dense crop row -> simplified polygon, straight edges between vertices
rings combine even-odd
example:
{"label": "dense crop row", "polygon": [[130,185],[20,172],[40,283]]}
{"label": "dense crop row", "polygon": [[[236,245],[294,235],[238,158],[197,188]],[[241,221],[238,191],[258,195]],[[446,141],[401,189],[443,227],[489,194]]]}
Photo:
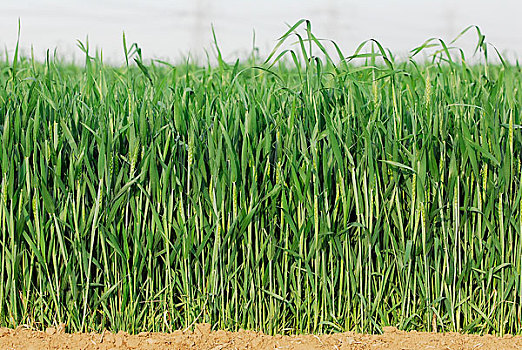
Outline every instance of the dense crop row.
{"label": "dense crop row", "polygon": [[329,56],[311,57],[312,49],[321,54],[322,44],[307,29],[293,50],[271,56],[273,66],[252,60],[228,65],[218,56],[217,66],[169,65],[157,62],[145,66],[135,45],[126,55],[129,64],[114,68],[86,54],[85,67],[65,65],[50,58],[43,64],[16,57],[0,66],[0,185],[0,324],[12,326],[27,324],[38,327],[65,322],[70,330],[101,329],[170,330],[209,320],[215,327],[262,329],[268,332],[317,332],[350,329],[375,333],[389,323],[405,329],[520,332],[522,311],[521,121],[520,108],[522,75],[519,66],[450,60],[445,44],[439,42],[441,50],[429,63],[397,62],[374,42],[375,52],[333,65]]}

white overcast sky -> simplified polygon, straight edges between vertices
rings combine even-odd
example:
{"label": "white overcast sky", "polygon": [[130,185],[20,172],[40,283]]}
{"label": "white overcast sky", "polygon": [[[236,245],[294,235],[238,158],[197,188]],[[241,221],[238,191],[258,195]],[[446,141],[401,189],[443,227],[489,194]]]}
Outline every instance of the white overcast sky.
{"label": "white overcast sky", "polygon": [[[12,1],[0,0],[0,45],[12,54],[15,44],[19,17],[22,25],[20,42],[26,53],[32,45],[37,58],[44,57],[46,49],[57,49],[59,55],[66,59],[78,58],[82,56],[76,45],[76,39],[84,40],[88,34],[91,47],[101,49],[105,60],[117,64],[123,61],[122,34],[124,30],[129,43],[136,42],[140,45],[146,58],[159,58],[175,61],[189,54],[204,58],[204,49],[211,49],[211,25],[213,23],[223,54],[230,59],[248,53],[251,49],[254,29],[256,34],[256,45],[264,54],[275,45],[276,40],[287,28],[287,24],[292,24],[302,18],[310,19],[316,36],[335,40],[348,56],[364,40],[374,38],[396,53],[404,55],[430,37],[435,37],[450,40],[469,24],[479,25],[487,40],[510,58],[522,56],[522,23],[519,19],[522,8],[522,1],[508,0],[487,1],[483,0],[397,0],[393,1],[377,0],[346,1],[336,0],[265,0],[261,1],[243,0],[202,0],[180,1],[154,0],[143,1],[133,0],[94,0],[89,1],[71,0],[18,0]],[[468,49],[476,43],[476,35],[469,33],[456,44]]]}

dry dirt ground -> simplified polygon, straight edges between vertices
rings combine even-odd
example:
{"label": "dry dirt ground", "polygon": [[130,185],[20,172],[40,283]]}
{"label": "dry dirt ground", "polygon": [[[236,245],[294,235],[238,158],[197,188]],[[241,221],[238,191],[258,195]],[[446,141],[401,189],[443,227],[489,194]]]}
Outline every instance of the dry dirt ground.
{"label": "dry dirt ground", "polygon": [[223,331],[211,331],[209,325],[201,324],[196,326],[194,331],[166,333],[141,333],[137,335],[132,335],[122,332],[115,334],[107,332],[100,334],[93,333],[71,334],[64,333],[59,329],[49,328],[44,332],[35,331],[25,328],[12,329],[0,328],[0,350],[21,349],[131,349],[183,349],[221,350],[230,349],[295,349],[299,350],[314,349],[435,349],[453,350],[462,349],[522,349],[522,336],[507,336],[500,338],[492,336],[464,335],[456,333],[427,333],[398,331],[392,327],[386,327],[383,335],[368,335],[352,333],[344,333],[316,336],[312,335],[298,336],[270,336],[250,331],[229,332]]}

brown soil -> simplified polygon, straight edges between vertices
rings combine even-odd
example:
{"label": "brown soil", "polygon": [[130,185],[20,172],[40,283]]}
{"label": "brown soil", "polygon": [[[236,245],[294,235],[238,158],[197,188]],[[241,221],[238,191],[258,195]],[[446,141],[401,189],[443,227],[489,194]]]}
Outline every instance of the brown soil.
{"label": "brown soil", "polygon": [[225,331],[210,331],[210,326],[206,324],[195,325],[195,331],[177,331],[169,334],[163,333],[141,333],[137,335],[132,335],[122,332],[115,334],[107,332],[100,334],[95,333],[67,334],[59,329],[49,328],[44,332],[36,331],[25,328],[12,329],[0,328],[0,349],[6,350],[15,349],[151,349],[201,349],[206,350],[245,349],[295,349],[299,350],[312,349],[398,349],[402,350],[411,349],[442,349],[446,350],[469,349],[522,349],[522,336],[507,336],[500,338],[492,336],[464,335],[456,333],[430,333],[397,331],[394,327],[385,327],[384,335],[368,335],[352,333],[344,333],[316,336],[312,335],[294,336],[270,336],[250,331],[229,332]]}

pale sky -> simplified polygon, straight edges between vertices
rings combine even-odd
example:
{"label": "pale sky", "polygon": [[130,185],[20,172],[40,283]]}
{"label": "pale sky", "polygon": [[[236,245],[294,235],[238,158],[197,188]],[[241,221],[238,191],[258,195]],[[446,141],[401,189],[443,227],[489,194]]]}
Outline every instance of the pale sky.
{"label": "pale sky", "polygon": [[[90,1],[70,0],[66,1],[50,0],[0,0],[0,45],[12,54],[15,44],[19,17],[22,25],[20,42],[26,53],[32,44],[37,58],[44,58],[46,49],[56,49],[64,59],[81,58],[81,52],[76,46],[76,39],[84,40],[88,34],[91,47],[102,49],[105,61],[117,64],[123,62],[122,32],[125,31],[128,43],[136,42],[142,47],[144,58],[157,58],[175,61],[189,54],[203,58],[205,49],[210,50],[212,41],[211,24],[213,24],[223,53],[229,60],[248,53],[252,47],[253,33],[255,29],[256,46],[260,48],[262,54],[268,52],[275,44],[278,37],[286,31],[288,25],[302,18],[311,19],[314,33],[321,38],[333,39],[339,44],[346,55],[352,54],[358,44],[367,39],[374,38],[397,54],[406,55],[409,50],[421,44],[431,36],[449,41],[463,29],[472,24],[480,26],[488,41],[511,58],[520,57],[522,53],[522,23],[519,19],[522,8],[519,1],[509,0],[490,1],[472,0],[451,1],[409,0],[386,1],[382,0],[347,1],[335,0],[299,0],[279,1],[223,0],[217,1],[203,0],[181,1],[152,0],[146,1],[98,0]],[[476,44],[476,35],[469,33],[456,44],[469,50]]]}

